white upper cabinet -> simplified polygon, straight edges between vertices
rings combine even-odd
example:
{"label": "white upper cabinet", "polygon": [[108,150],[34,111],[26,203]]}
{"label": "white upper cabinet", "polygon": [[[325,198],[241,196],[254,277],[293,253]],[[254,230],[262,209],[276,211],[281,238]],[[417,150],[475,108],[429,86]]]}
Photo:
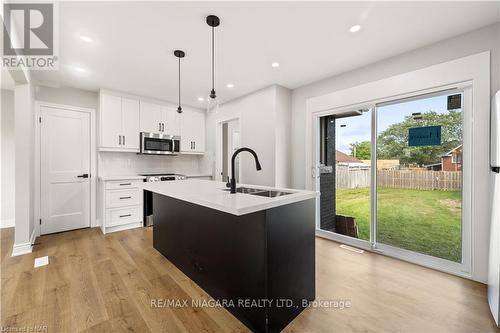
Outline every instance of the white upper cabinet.
{"label": "white upper cabinet", "polygon": [[181,136],[181,152],[191,154],[203,154],[205,150],[205,112],[194,109],[185,109],[182,113],[178,113],[176,107],[152,101],[143,100],[139,97],[108,91],[100,91],[99,127],[99,150],[106,151],[140,152],[140,132],[160,133],[168,135]]}
{"label": "white upper cabinet", "polygon": [[144,101],[140,101],[140,108],[141,116],[140,127],[142,132],[160,133],[170,135],[180,135],[180,119],[177,112],[174,108],[154,103]]}
{"label": "white upper cabinet", "polygon": [[139,152],[139,102],[136,100],[125,98],[116,95],[100,92],[99,129],[99,150]]}
{"label": "white upper cabinet", "polygon": [[128,149],[133,149],[138,151],[140,147],[139,139],[139,126],[140,112],[139,101],[137,100],[126,98],[122,98],[122,126],[123,140],[122,144]]}
{"label": "white upper cabinet", "polygon": [[106,95],[101,93],[100,98],[100,137],[99,148],[121,148],[122,113],[121,112],[121,97],[112,95]]}
{"label": "white upper cabinet", "polygon": [[205,114],[201,111],[188,110],[184,110],[182,114],[180,114],[180,125],[181,145],[180,150],[185,153],[202,154],[205,150]]}
{"label": "white upper cabinet", "polygon": [[163,124],[162,117],[161,105],[144,101],[140,101],[140,128],[141,132],[161,133]]}
{"label": "white upper cabinet", "polygon": [[180,136],[180,124],[181,114],[179,114],[175,108],[163,106],[162,109],[162,114],[164,118],[165,128],[165,134],[174,135],[178,136],[179,134]]}

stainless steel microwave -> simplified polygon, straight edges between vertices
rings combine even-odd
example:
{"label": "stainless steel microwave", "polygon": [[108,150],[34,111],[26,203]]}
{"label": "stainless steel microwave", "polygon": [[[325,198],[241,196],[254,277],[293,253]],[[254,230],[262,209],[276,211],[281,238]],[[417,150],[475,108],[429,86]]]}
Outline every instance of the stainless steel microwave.
{"label": "stainless steel microwave", "polygon": [[165,155],[172,155],[176,154],[180,152],[180,136],[176,136],[159,133],[140,132],[140,154]]}

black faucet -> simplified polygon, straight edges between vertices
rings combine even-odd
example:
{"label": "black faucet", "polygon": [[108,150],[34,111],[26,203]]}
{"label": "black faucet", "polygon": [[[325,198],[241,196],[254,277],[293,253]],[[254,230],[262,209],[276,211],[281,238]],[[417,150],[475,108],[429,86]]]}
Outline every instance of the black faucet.
{"label": "black faucet", "polygon": [[258,159],[257,155],[254,150],[245,147],[237,150],[233,153],[231,161],[231,180],[225,186],[230,187],[230,191],[231,195],[236,193],[236,189],[235,168],[235,159],[238,154],[243,151],[245,151],[250,152],[253,156],[255,160],[257,170],[261,170],[261,166]]}

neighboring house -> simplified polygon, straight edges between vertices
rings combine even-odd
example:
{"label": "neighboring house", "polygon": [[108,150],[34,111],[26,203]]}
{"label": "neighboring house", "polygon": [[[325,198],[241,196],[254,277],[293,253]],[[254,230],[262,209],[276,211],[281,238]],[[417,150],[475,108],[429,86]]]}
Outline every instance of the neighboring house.
{"label": "neighboring house", "polygon": [[462,171],[462,145],[459,145],[459,146],[453,149],[441,156],[442,171]]}
{"label": "neighboring house", "polygon": [[336,150],[336,164],[339,166],[345,166],[349,168],[364,169],[368,169],[369,165],[366,164],[354,157],[346,154],[340,151]]}
{"label": "neighboring house", "polygon": [[427,170],[434,171],[462,171],[462,145],[459,145],[441,156],[441,161],[442,162],[428,165],[424,166]]}

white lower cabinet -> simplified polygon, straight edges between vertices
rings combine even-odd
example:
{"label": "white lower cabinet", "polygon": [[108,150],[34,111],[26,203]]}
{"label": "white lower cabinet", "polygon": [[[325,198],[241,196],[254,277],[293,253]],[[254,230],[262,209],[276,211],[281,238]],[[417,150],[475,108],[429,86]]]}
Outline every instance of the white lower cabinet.
{"label": "white lower cabinet", "polygon": [[100,221],[102,233],[107,233],[129,229],[143,226],[143,190],[139,187],[142,182],[140,179],[130,179],[110,180],[100,179],[99,186],[99,199],[101,204],[100,215]]}

